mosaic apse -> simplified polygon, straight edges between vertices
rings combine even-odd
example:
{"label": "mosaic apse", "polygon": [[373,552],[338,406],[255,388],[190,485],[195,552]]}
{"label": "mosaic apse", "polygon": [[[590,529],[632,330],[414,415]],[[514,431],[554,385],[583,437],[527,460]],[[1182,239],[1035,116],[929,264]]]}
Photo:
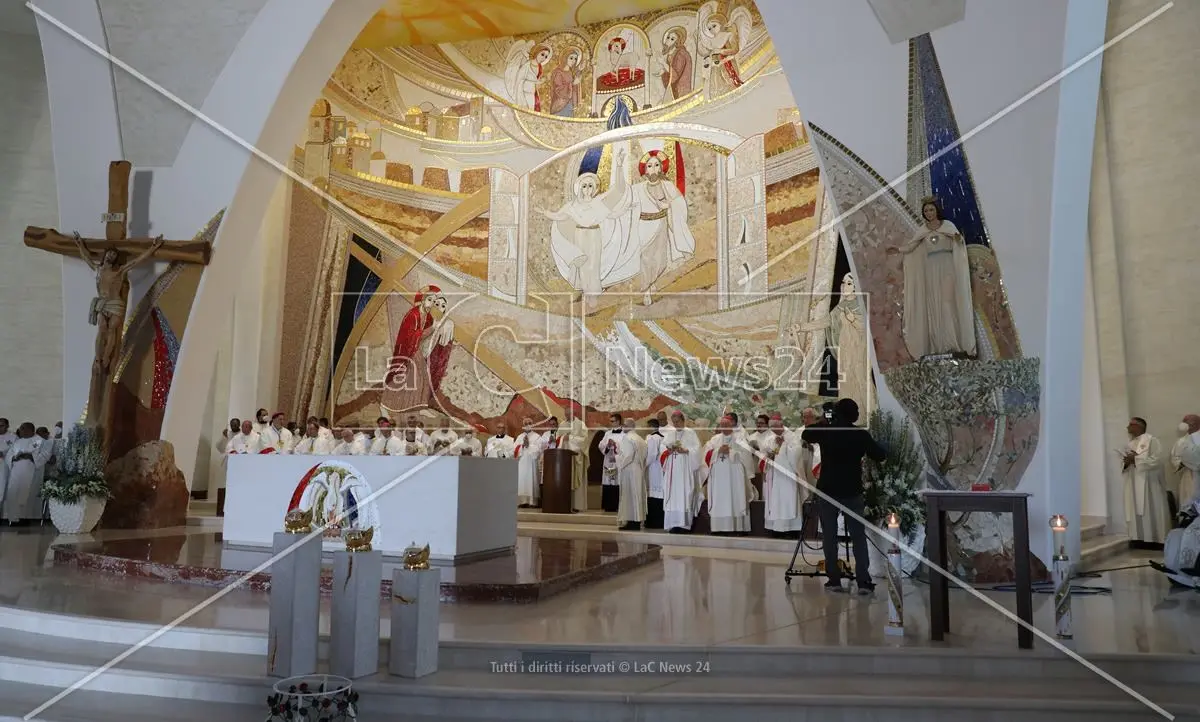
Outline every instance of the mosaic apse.
{"label": "mosaic apse", "polygon": [[614,411],[640,419],[672,406],[707,424],[728,407],[744,415],[775,409],[793,416],[822,389],[873,395],[862,309],[845,301],[846,275],[834,279],[839,237],[822,226],[832,212],[813,150],[757,10],[751,2],[706,2],[547,33],[422,46],[354,49],[344,58],[310,113],[307,136],[296,152],[294,168],[335,199],[329,203],[298,186],[291,193],[286,285],[311,291],[286,297],[282,347],[303,350],[280,359],[281,405],[295,416],[329,416],[335,424],[371,424],[378,415],[418,415],[428,424],[444,417],[478,428],[569,413],[601,426]]}
{"label": "mosaic apse", "polygon": [[[814,142],[824,162],[830,193],[840,211],[847,244],[864,291],[870,295],[870,324],[877,361],[891,391],[918,428],[926,456],[928,485],[936,489],[1016,489],[1036,449],[1039,425],[1039,359],[1024,357],[1006,300],[999,269],[931,39],[925,35],[910,41],[909,164],[921,169],[907,180],[907,200],[900,197],[871,168],[825,131],[812,125]],[[1012,578],[1011,520],[997,515],[971,513],[955,524],[957,572],[977,581],[1000,581]],[[934,198],[944,220],[961,235],[952,254],[945,238],[914,242],[925,234],[922,215],[930,198]],[[936,325],[948,307],[954,322],[966,328],[970,337],[948,342],[927,330],[915,332],[912,314],[924,314],[920,321]],[[915,290],[909,249],[915,248],[927,258]],[[935,273],[949,275],[943,297],[925,290],[938,282]]]}

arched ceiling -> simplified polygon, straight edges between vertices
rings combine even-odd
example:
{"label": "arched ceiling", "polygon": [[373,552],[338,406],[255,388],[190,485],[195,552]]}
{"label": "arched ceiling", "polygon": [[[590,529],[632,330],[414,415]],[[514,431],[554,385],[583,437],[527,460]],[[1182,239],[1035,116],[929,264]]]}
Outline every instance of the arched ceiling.
{"label": "arched ceiling", "polygon": [[386,0],[384,6],[367,25],[356,41],[356,47],[368,49],[441,43],[542,32],[609,20],[689,4],[689,0]]}

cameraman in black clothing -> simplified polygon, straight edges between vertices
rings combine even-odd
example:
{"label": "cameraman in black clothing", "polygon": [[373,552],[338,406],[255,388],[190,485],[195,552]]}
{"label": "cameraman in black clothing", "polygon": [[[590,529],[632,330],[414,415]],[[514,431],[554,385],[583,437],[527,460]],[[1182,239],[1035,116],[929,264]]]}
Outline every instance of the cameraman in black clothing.
{"label": "cameraman in black clothing", "polygon": [[840,510],[831,499],[856,516],[846,515],[845,527],[853,545],[856,582],[859,594],[869,594],[875,589],[869,571],[868,545],[863,524],[859,520],[865,512],[862,478],[862,463],[864,456],[881,462],[887,455],[866,429],[854,426],[859,417],[859,408],[854,400],[845,398],[837,401],[832,411],[822,423],[806,428],[801,435],[803,443],[820,446],[821,470],[816,489],[822,494],[817,503],[823,544],[827,581],[825,588],[832,591],[843,591],[838,563],[837,521]]}

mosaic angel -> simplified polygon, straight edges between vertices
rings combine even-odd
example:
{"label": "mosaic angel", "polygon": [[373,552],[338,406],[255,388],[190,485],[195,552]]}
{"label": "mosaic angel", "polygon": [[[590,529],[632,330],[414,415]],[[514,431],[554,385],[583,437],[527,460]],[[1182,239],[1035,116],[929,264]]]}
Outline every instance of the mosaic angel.
{"label": "mosaic angel", "polygon": [[718,3],[714,0],[703,4],[697,13],[699,32],[697,43],[697,54],[702,60],[702,68],[705,78],[708,98],[712,99],[722,96],[743,84],[738,65],[738,55],[751,35],[753,20],[748,10],[741,6],[735,7],[727,16],[718,10]]}
{"label": "mosaic angel", "polygon": [[505,72],[505,89],[510,100],[519,107],[531,109],[538,112],[543,112],[540,89],[545,82],[546,69],[553,55],[551,48],[544,44],[538,44],[528,41],[515,41],[508,54]]}

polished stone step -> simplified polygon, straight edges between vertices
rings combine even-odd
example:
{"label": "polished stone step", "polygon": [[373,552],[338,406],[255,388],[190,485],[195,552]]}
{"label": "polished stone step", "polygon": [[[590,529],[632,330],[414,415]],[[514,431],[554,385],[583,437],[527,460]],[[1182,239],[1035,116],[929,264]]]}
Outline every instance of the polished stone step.
{"label": "polished stone step", "polygon": [[1080,518],[1081,541],[1085,542],[1103,535],[1105,531],[1107,523],[1107,519],[1103,517],[1084,516]]}
{"label": "polished stone step", "polygon": [[1080,558],[1076,566],[1079,572],[1086,572],[1104,567],[1104,563],[1129,551],[1129,541],[1127,536],[1119,534],[1104,534],[1082,542]]}

